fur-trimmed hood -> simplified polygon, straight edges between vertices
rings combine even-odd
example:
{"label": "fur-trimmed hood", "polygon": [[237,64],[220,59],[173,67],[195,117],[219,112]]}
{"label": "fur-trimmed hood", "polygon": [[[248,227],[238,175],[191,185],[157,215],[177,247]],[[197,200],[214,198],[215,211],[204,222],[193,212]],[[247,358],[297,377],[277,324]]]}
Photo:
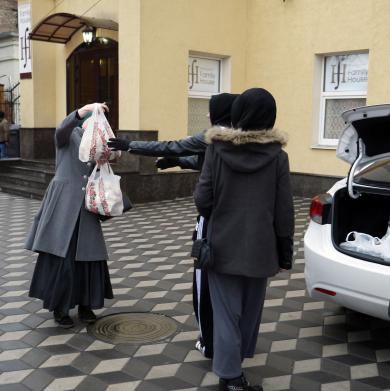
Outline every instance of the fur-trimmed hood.
{"label": "fur-trimmed hood", "polygon": [[242,145],[252,143],[258,144],[279,143],[283,146],[287,145],[288,139],[288,135],[286,132],[276,129],[269,130],[249,131],[243,131],[239,129],[233,129],[218,127],[212,127],[206,131],[205,138],[206,142],[210,144],[214,141],[221,141],[230,142],[235,145]]}
{"label": "fur-trimmed hood", "polygon": [[282,146],[287,145],[288,137],[285,132],[276,129],[256,131],[245,131],[218,127],[214,127],[206,131],[205,138],[206,142],[213,145],[216,152],[227,165],[234,171],[249,173],[257,171],[263,168],[276,158],[282,151]]}

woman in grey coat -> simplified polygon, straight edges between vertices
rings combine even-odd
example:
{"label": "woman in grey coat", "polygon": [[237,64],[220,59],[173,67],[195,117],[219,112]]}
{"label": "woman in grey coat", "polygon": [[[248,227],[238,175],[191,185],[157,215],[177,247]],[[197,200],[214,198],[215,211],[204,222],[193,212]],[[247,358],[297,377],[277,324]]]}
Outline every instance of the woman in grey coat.
{"label": "woman in grey coat", "polygon": [[206,134],[206,139],[209,143],[201,176],[195,191],[195,202],[200,214],[209,218],[207,237],[210,246],[213,263],[208,275],[214,318],[214,349],[213,370],[220,379],[220,391],[262,390],[261,386],[250,387],[242,372],[241,361],[254,356],[268,277],[273,276],[281,269],[291,269],[294,223],[294,213],[287,153],[282,150],[287,141],[287,135],[273,128],[276,116],[276,105],[273,97],[267,90],[257,88],[248,90],[236,99],[232,108],[232,122],[235,129],[211,129]]}
{"label": "woman in grey coat", "polygon": [[[94,107],[91,103],[69,114],[55,131],[56,161],[56,172],[47,189],[40,208],[36,215],[26,243],[26,249],[39,253],[32,280],[29,295],[43,300],[43,307],[54,312],[54,319],[63,328],[73,327],[73,321],[69,316],[69,310],[78,305],[78,314],[81,321],[92,324],[97,318],[92,310],[103,307],[105,298],[113,298],[113,294],[107,264],[108,256],[98,215],[89,212],[84,208],[86,187],[88,178],[94,167],[94,162],[83,163],[79,159],[79,148],[83,132],[81,127],[83,120],[90,115]],[[104,110],[109,110],[105,104],[100,104]]]}

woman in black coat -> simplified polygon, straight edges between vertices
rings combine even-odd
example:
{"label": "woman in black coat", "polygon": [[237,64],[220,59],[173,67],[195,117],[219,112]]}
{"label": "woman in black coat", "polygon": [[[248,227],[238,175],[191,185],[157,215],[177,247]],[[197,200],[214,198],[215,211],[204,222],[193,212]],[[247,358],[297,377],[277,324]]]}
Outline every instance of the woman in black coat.
{"label": "woman in black coat", "polygon": [[[115,150],[121,150],[136,154],[148,156],[164,156],[164,158],[157,160],[156,164],[158,168],[165,169],[171,167],[178,166],[185,169],[201,170],[203,165],[205,152],[208,145],[205,140],[205,131],[189,137],[184,139],[175,141],[129,141],[117,138],[111,139],[108,145]],[[195,268],[194,272],[193,291],[193,300],[194,312],[198,323],[200,334],[195,346],[202,354],[208,358],[212,358],[213,354],[213,316],[209,290],[207,273],[199,268]],[[209,106],[209,111],[210,121],[214,130],[223,130],[231,127],[231,107],[238,94],[223,93],[214,96],[210,99]],[[200,239],[205,237],[207,230],[207,222],[202,216],[198,216],[194,239]]]}
{"label": "woman in black coat", "polygon": [[[168,141],[129,141],[124,139],[116,138],[110,139],[108,146],[114,150],[128,151],[132,154],[146,156],[165,157],[156,162],[156,166],[161,169],[165,169],[178,166],[183,169],[201,170],[203,165],[205,152],[208,145],[204,139],[205,131],[193,135],[180,140]],[[238,95],[237,94],[223,93],[211,97],[209,104],[209,113],[211,125],[218,127],[231,127],[231,109],[233,102]]]}
{"label": "woman in black coat", "polygon": [[290,269],[292,263],[294,223],[294,213],[287,153],[282,150],[287,141],[286,134],[273,128],[276,116],[276,102],[268,91],[258,88],[245,91],[232,105],[232,122],[235,129],[220,130],[212,129],[206,133],[206,139],[209,143],[201,176],[195,191],[195,202],[200,214],[209,218],[207,239],[211,247],[213,266],[209,273],[209,284],[214,317],[214,351],[213,370],[220,379],[220,390],[258,390],[262,387],[250,387],[242,373],[241,363],[244,358],[253,357],[255,350],[268,277],[274,276],[281,269]]}

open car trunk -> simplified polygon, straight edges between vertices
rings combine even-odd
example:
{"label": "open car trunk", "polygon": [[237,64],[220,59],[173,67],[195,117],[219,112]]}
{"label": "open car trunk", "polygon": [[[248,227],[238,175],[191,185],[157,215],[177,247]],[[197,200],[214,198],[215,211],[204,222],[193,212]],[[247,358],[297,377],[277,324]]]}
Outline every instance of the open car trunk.
{"label": "open car trunk", "polygon": [[343,188],[335,193],[333,201],[332,222],[332,238],[334,246],[341,252],[345,253],[354,257],[381,264],[390,265],[389,263],[380,258],[364,254],[359,252],[349,251],[340,247],[340,243],[344,242],[349,232],[354,231],[366,233],[374,237],[383,237],[387,230],[390,213],[390,192],[388,196],[384,195],[369,193],[362,193],[356,200],[350,197],[346,188]]}
{"label": "open car trunk", "polygon": [[347,178],[347,187],[339,190],[334,194],[332,213],[332,238],[334,246],[340,251],[358,258],[390,266],[390,263],[385,261],[380,257],[353,251],[340,247],[340,243],[345,242],[349,233],[353,231],[368,234],[374,237],[382,238],[387,231],[390,214],[390,104],[384,104],[357,108],[347,111],[342,114],[346,127],[339,141],[337,156],[352,165]]}

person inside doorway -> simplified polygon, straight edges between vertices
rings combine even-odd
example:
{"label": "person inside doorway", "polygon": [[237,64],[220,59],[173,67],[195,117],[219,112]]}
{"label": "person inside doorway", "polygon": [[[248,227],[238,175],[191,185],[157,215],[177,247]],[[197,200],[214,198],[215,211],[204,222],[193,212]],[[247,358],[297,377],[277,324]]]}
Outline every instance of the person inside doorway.
{"label": "person inside doorway", "polygon": [[7,149],[9,141],[9,134],[10,136],[9,128],[9,124],[5,117],[5,113],[2,111],[0,111],[0,159],[3,159],[8,157],[7,153]]}
{"label": "person inside doorway", "polygon": [[280,269],[290,269],[292,264],[294,223],[294,213],[290,179],[288,156],[281,148],[287,143],[287,135],[273,128],[276,117],[276,104],[272,95],[264,89],[254,88],[246,91],[235,100],[232,107],[232,122],[234,129],[221,130],[211,129],[205,134],[210,143],[206,153],[204,165],[194,195],[195,203],[200,214],[209,219],[207,241],[211,249],[212,267],[208,272],[209,286],[214,318],[214,347],[213,370],[220,379],[219,391],[263,390],[261,386],[250,386],[242,371],[242,360],[254,356],[268,278],[278,273]]}
{"label": "person inside doorway", "polygon": [[[75,325],[68,312],[78,304],[78,315],[81,322],[92,323],[97,319],[92,309],[103,308],[105,298],[112,299],[113,293],[107,263],[108,255],[98,215],[85,210],[85,194],[88,178],[96,164],[92,162],[83,163],[79,159],[79,148],[83,133],[82,122],[93,110],[95,104],[89,104],[68,115],[55,131],[56,163],[55,175],[48,187],[40,207],[36,215],[25,245],[26,249],[37,252],[38,256],[28,296],[43,300],[43,308],[54,312],[54,318],[60,327],[69,328]],[[108,111],[106,104],[99,104],[102,110]]]}

